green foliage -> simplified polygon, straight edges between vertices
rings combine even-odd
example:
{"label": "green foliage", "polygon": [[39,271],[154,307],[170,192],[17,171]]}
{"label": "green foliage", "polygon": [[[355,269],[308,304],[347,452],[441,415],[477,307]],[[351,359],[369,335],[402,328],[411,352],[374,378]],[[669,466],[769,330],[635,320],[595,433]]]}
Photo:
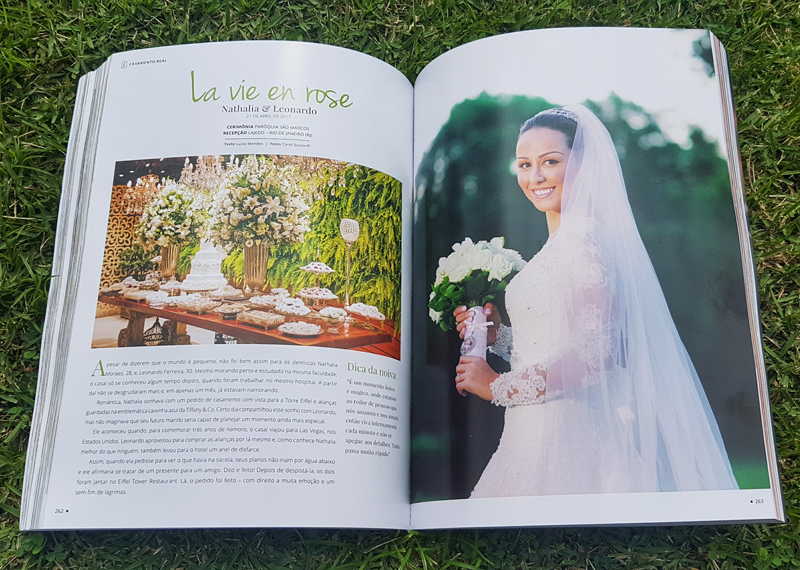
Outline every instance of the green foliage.
{"label": "green foliage", "polygon": [[198,240],[194,239],[188,244],[181,248],[176,269],[176,277],[179,279],[183,279],[190,271],[192,258],[199,250],[200,245]]}
{"label": "green foliage", "polygon": [[[301,0],[195,0],[191,2],[140,0],[5,1],[0,3],[0,443],[0,568],[159,568],[421,568],[614,569],[693,568],[709,570],[791,568],[800,565],[800,396],[800,355],[797,332],[800,328],[800,120],[797,78],[800,73],[800,18],[796,0],[717,0],[678,2],[659,0],[594,1],[440,0],[433,2]],[[388,61],[412,80],[432,58],[468,41],[500,33],[546,27],[611,25],[711,29],[724,43],[729,53],[758,277],[773,414],[789,524],[773,526],[490,530],[454,532],[395,532],[283,530],[222,530],[41,533],[46,539],[37,554],[34,535],[20,535],[17,526],[24,460],[31,417],[64,158],[78,77],[96,68],[113,52],[182,43],[252,39],[281,39],[315,41],[354,49]],[[371,133],[377,140],[388,133]]]}
{"label": "green foliage", "polygon": [[[333,274],[320,276],[320,286],[329,288],[338,294],[341,301],[345,300],[347,247],[338,229],[342,218],[354,219],[360,223],[360,235],[351,248],[350,301],[374,305],[400,328],[400,318],[401,226],[400,212],[402,184],[393,178],[377,171],[356,165],[349,165],[343,168],[323,169],[309,185],[309,191],[315,198],[308,213],[310,230],[301,243],[275,245],[270,248],[266,286],[289,288],[294,291],[315,285],[317,276],[303,271],[301,267],[318,259],[335,270]],[[242,248],[238,247],[231,252],[222,264],[222,273],[237,286],[243,285],[244,266]]]}
{"label": "green foliage", "polygon": [[399,327],[401,262],[401,183],[388,175],[358,165],[350,165],[323,178],[320,194],[308,212],[310,229],[301,244],[283,245],[271,249],[267,281],[273,287],[290,287],[294,290],[315,284],[316,276],[299,268],[318,259],[335,270],[333,274],[321,276],[319,285],[333,289],[344,302],[346,281],[347,247],[338,229],[342,218],[355,219],[360,225],[360,235],[351,248],[350,301],[374,305]]}
{"label": "green foliage", "polygon": [[[131,248],[127,249],[120,253],[120,271],[125,275],[141,279],[149,273],[156,270],[156,265],[149,260],[160,254],[160,248],[149,249],[145,248],[142,244],[137,242]],[[176,273],[178,278],[182,278],[189,273],[191,266],[191,258],[199,249],[199,242],[195,239],[180,250]]]}
{"label": "green foliage", "polygon": [[240,288],[244,286],[244,261],[243,248],[239,247],[229,253],[227,257],[223,261],[221,267],[221,271],[229,281],[233,285]]}
{"label": "green foliage", "polygon": [[474,271],[458,283],[450,283],[449,277],[445,277],[440,284],[432,286],[433,297],[428,304],[429,309],[441,314],[438,323],[443,332],[455,329],[455,320],[453,313],[456,308],[465,304],[465,299],[468,307],[481,307],[493,300],[505,290],[507,283],[514,277],[515,273],[511,273],[504,281],[489,279],[489,271]]}
{"label": "green foliage", "polygon": [[130,248],[125,250],[120,253],[120,262],[119,267],[121,272],[125,275],[141,279],[148,273],[155,271],[156,265],[149,260],[158,255],[157,249],[147,249],[140,243],[136,243]]}

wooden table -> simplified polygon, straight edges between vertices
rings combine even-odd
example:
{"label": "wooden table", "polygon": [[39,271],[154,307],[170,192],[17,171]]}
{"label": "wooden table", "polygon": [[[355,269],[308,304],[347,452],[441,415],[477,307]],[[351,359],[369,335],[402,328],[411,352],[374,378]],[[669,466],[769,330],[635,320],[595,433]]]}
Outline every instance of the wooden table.
{"label": "wooden table", "polygon": [[275,328],[269,330],[240,323],[235,320],[225,320],[220,314],[212,312],[200,315],[176,308],[153,307],[143,302],[132,301],[116,296],[99,295],[98,301],[130,310],[129,326],[120,332],[120,346],[144,346],[144,322],[149,315],[182,324],[185,337],[185,325],[191,325],[234,337],[247,343],[295,345],[340,348],[353,348],[392,341],[395,332],[390,324],[384,324],[383,329],[367,330],[359,321],[350,325],[348,333],[332,334],[327,332],[311,337],[298,337],[285,335]]}

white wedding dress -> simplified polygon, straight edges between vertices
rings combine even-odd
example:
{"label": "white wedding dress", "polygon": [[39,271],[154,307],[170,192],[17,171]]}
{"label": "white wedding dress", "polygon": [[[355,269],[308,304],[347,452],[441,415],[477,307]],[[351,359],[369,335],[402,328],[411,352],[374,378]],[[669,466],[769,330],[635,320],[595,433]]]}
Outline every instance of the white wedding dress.
{"label": "white wedding dress", "polygon": [[560,494],[714,490],[738,488],[715,419],[693,365],[677,333],[662,292],[630,211],[613,142],[600,121],[583,106],[567,107],[580,118],[565,181],[560,228],[506,288],[506,306],[512,327],[501,326],[497,341],[491,350],[511,361],[511,371],[500,375],[491,385],[494,404],[506,406],[504,431],[497,449],[473,491],[471,498]]}

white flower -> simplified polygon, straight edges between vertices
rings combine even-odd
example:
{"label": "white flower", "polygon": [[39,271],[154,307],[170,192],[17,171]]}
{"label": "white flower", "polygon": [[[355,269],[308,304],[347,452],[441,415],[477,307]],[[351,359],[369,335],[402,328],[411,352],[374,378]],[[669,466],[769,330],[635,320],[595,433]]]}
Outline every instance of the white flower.
{"label": "white flower", "polygon": [[477,250],[474,255],[473,269],[484,271],[488,271],[490,269],[490,265],[492,258],[492,252],[489,248]]}
{"label": "white flower", "polygon": [[526,263],[519,253],[513,250],[505,250],[509,256],[514,271],[521,271],[525,267]]}
{"label": "white flower", "polygon": [[[250,239],[262,240],[273,244],[298,242],[309,229],[308,220],[300,215],[309,209],[303,196],[304,192],[292,178],[294,170],[288,169],[277,170],[268,157],[250,155],[243,158],[240,163],[234,161],[228,168],[212,208],[213,222],[210,227],[212,239],[218,243],[235,247]],[[235,235],[226,235],[226,227],[235,227]],[[276,196],[267,195],[276,191],[284,193]]]}
{"label": "white flower", "polygon": [[439,324],[440,321],[442,316],[442,312],[434,311],[433,309],[429,309],[429,316],[433,321],[434,323]]}
{"label": "white flower", "polygon": [[468,264],[464,262],[463,258],[454,260],[456,261],[448,267],[448,275],[450,282],[457,283],[464,279],[472,272],[472,268]]}
{"label": "white flower", "polygon": [[479,260],[478,258],[480,250],[476,246],[464,248],[459,252],[459,257],[462,263],[470,269],[470,270],[479,268]]}
{"label": "white flower", "polygon": [[441,284],[445,277],[449,277],[452,282],[450,275],[455,264],[452,258],[454,254],[450,254],[452,255],[446,258],[442,257],[439,261],[439,265],[436,272],[436,276],[435,285]]}
{"label": "white flower", "polygon": [[454,244],[452,248],[454,252],[459,252],[464,249],[472,246],[473,244],[472,239],[468,237],[466,238],[465,238],[463,242]]}
{"label": "white flower", "polygon": [[494,255],[491,261],[489,269],[489,279],[501,280],[511,273],[513,266],[503,253],[499,253]]}

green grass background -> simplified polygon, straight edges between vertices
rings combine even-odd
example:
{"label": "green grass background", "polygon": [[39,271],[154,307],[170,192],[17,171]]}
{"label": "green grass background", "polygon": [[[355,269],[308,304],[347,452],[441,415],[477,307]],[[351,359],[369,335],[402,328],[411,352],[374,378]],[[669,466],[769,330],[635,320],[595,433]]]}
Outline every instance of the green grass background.
{"label": "green grass background", "polygon": [[[800,197],[796,188],[800,175],[800,8],[795,0],[645,0],[596,2],[583,0],[416,0],[403,2],[383,0],[215,0],[181,1],[145,0],[85,1],[0,0],[0,568],[304,568],[633,568],[800,568],[800,406],[798,399],[800,312]],[[724,42],[730,57],[747,194],[760,283],[762,318],[776,434],[789,523],[785,525],[411,532],[281,530],[167,531],[19,534],[18,513],[25,452],[31,416],[64,157],[78,76],[95,69],[113,52],[178,43],[242,39],[285,39],[314,41],[356,49],[389,62],[413,80],[425,64],[449,48],[493,34],[546,27],[593,25],[708,28]]]}

